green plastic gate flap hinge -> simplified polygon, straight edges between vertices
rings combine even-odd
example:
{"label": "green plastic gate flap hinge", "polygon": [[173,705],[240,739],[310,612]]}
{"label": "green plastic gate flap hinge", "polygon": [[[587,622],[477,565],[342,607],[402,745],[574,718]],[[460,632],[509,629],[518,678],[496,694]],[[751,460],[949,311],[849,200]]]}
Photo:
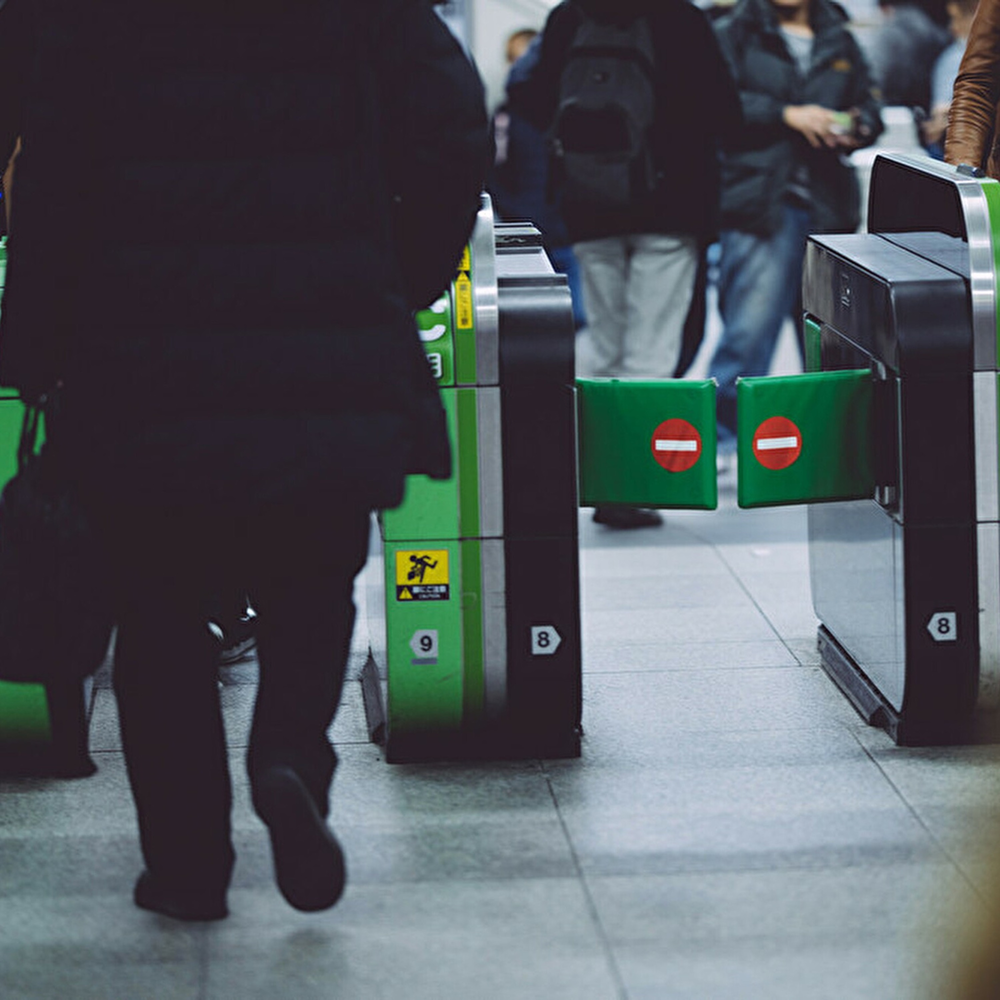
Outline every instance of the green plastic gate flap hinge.
{"label": "green plastic gate flap hinge", "polygon": [[716,441],[716,393],[714,380],[665,380],[581,378],[576,380],[578,413],[579,497],[580,506],[623,504],[653,508],[674,508],[715,509],[717,505]]}
{"label": "green plastic gate flap hinge", "polygon": [[873,496],[875,484],[874,436],[872,423],[874,380],[869,368],[775,377],[745,378],[737,381],[738,445],[737,503],[742,508],[868,498]]}

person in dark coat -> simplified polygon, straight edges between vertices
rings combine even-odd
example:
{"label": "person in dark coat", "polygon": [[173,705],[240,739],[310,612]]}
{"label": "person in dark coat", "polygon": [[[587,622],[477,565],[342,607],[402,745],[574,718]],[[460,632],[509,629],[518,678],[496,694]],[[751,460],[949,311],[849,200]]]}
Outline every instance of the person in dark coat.
{"label": "person in dark coat", "polygon": [[338,704],[354,618],[351,587],[367,556],[370,510],[399,504],[406,474],[450,475],[444,415],[411,315],[446,288],[471,230],[490,153],[482,83],[429,3],[399,0],[347,4],[330,0],[142,0],[7,0],[0,9],[0,163],[21,135],[0,335],[0,384],[17,387],[29,403],[60,386],[47,440],[105,534],[118,606],[114,685],[146,869],[135,884],[136,905],[183,920],[224,918],[233,860],[230,782],[215,667],[215,640],[206,625],[215,594],[252,592],[256,611],[260,680],[246,760],[254,806],[270,832],[277,884],[289,903],[306,912],[334,905],[344,886],[344,857],[326,822],[335,755],[326,735]]}
{"label": "person in dark coat", "polygon": [[831,0],[739,0],[732,12],[716,22],[716,29],[740,93],[745,123],[723,155],[721,256],[718,281],[719,307],[724,327],[708,372],[718,381],[719,455],[736,451],[736,377],[767,374],[782,323],[790,315],[801,326],[801,273],[807,237],[811,232],[851,232],[860,220],[860,193],[855,171],[846,154],[874,141],[882,130],[880,107],[862,51],[847,26],[846,12]]}
{"label": "person in dark coat", "polygon": [[[561,211],[581,270],[587,323],[585,342],[591,360],[580,366],[584,374],[602,377],[672,377],[679,363],[685,322],[692,299],[701,250],[715,237],[718,219],[719,181],[718,153],[721,139],[740,124],[739,101],[705,12],[685,0],[568,0],[552,9],[544,29],[537,67],[529,74],[512,74],[507,87],[509,106],[544,131],[552,126],[559,103],[562,72],[570,61],[574,37],[586,19],[623,26],[645,18],[652,46],[652,87],[655,103],[647,140],[655,179],[650,187],[621,206],[600,205],[575,195],[554,175],[555,193],[562,191]],[[618,529],[660,524],[659,512],[630,507],[598,507],[594,520]]]}
{"label": "person in dark coat", "polygon": [[[488,180],[488,186],[497,214],[503,219],[512,221],[529,220],[541,231],[546,252],[555,270],[566,275],[571,294],[575,326],[578,330],[586,324],[579,270],[556,199],[550,197],[549,172],[549,147],[546,134],[504,102],[493,115],[495,158]],[[528,37],[520,54],[512,63],[508,75],[508,84],[531,74],[538,60],[541,48],[536,36],[521,30],[510,40]]]}

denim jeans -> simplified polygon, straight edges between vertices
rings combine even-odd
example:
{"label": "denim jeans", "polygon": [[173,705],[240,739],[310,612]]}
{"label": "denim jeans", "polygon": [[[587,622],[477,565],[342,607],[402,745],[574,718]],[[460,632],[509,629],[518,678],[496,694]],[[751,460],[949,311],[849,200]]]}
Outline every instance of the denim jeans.
{"label": "denim jeans", "polygon": [[786,317],[794,319],[801,351],[802,345],[801,288],[804,253],[812,221],[812,211],[786,203],[783,208],[782,224],[769,238],[737,230],[723,230],[720,239],[721,251],[718,282],[719,309],[724,328],[710,365],[709,375],[718,381],[718,440],[721,451],[735,449],[736,425],[736,379],[740,376],[760,376],[768,373],[779,333]]}
{"label": "denim jeans", "polygon": [[586,316],[583,301],[582,283],[578,263],[571,246],[549,247],[546,251],[554,269],[558,273],[564,274],[567,278],[571,296],[575,328],[579,330],[586,325]]}

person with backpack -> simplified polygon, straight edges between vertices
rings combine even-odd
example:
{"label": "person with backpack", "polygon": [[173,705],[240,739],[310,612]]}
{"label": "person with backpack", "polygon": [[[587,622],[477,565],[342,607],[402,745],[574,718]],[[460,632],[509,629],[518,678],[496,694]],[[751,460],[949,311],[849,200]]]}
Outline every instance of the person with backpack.
{"label": "person with backpack", "polygon": [[[549,168],[547,136],[504,102],[495,111],[492,119],[495,159],[487,184],[496,214],[503,220],[529,220],[540,230],[546,253],[557,273],[565,274],[570,289],[575,326],[579,330],[586,324],[579,271],[559,205],[550,195],[548,180]],[[508,39],[507,50],[510,66],[507,81],[515,81],[522,75],[530,75],[538,59],[539,46],[535,41],[538,33],[522,29]]]}
{"label": "person with backpack", "polygon": [[732,12],[716,22],[716,30],[739,88],[745,123],[724,154],[718,298],[723,330],[708,371],[718,382],[718,443],[721,469],[731,466],[736,447],[736,378],[767,374],[784,318],[794,319],[802,348],[801,280],[807,237],[812,232],[852,232],[860,221],[860,191],[854,168],[846,154],[874,142],[882,130],[880,106],[862,50],[848,28],[846,12],[832,0],[739,0]]}
{"label": "person with backpack", "polygon": [[[719,193],[718,150],[723,137],[738,128],[740,112],[736,90],[705,14],[686,0],[566,0],[552,10],[544,27],[537,66],[508,84],[508,103],[549,135],[551,197],[557,197],[580,266],[587,323],[579,371],[591,376],[669,378],[676,371],[702,247],[712,240],[716,231]],[[598,507],[594,520],[610,527],[631,528],[660,524],[658,512],[626,506]]]}

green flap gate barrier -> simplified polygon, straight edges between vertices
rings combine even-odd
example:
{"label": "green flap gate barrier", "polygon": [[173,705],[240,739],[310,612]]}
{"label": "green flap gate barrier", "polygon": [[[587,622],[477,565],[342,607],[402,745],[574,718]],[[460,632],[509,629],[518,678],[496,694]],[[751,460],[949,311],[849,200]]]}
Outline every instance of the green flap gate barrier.
{"label": "green flap gate barrier", "polygon": [[577,379],[580,465],[580,505],[625,504],[646,507],[714,509],[717,505],[716,445],[716,397],[714,381],[615,379]]}
{"label": "green flap gate barrier", "polygon": [[768,378],[743,378],[737,384],[738,446],[738,504],[745,508],[789,504],[871,498],[875,489],[874,430],[872,420],[874,382],[869,368]]}

